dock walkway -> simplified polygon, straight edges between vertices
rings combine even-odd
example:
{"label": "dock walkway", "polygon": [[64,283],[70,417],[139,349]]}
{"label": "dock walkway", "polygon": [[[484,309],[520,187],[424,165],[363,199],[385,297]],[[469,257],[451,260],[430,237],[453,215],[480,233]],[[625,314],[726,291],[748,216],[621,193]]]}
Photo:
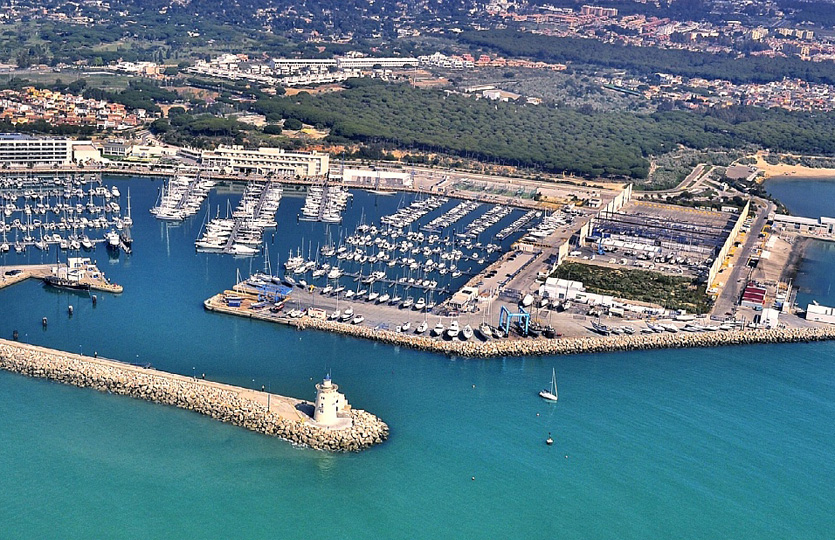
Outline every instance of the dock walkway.
{"label": "dock walkway", "polygon": [[[54,275],[52,270],[56,268],[65,269],[68,265],[62,263],[58,264],[20,265],[0,266],[0,289],[16,284],[31,278],[44,280],[47,276]],[[106,292],[113,294],[119,294],[123,292],[123,286],[113,283],[111,283],[97,267],[93,266],[88,268],[83,277],[79,278],[78,282],[89,285],[91,290]],[[13,272],[18,270],[21,272],[11,275],[7,275],[7,272]]]}

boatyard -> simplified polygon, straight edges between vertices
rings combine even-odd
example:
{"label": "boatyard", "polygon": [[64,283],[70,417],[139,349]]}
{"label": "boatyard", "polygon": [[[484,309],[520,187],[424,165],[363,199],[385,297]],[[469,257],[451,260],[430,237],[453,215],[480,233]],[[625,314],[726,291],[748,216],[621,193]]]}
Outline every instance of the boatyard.
{"label": "boatyard", "polygon": [[[517,342],[534,343],[600,336],[610,339],[619,335],[734,332],[747,323],[732,316],[709,317],[709,313],[683,314],[659,304],[637,302],[575,289],[575,284],[545,280],[562,261],[571,260],[613,268],[631,266],[701,279],[716,273],[745,218],[730,213],[697,211],[631,199],[631,186],[616,190],[568,185],[537,187],[536,198],[496,192],[491,183],[412,174],[410,190],[392,192],[375,183],[373,191],[352,191],[337,179],[314,179],[303,183],[261,179],[214,180],[203,173],[171,175],[159,189],[151,213],[164,227],[165,235],[181,224],[200,229],[193,237],[195,251],[210,257],[229,255],[249,261],[249,269],[229,281],[228,290],[205,301],[206,309],[265,320],[373,337],[385,334],[387,341],[434,341],[451,350]],[[88,287],[76,275],[47,265],[31,274],[60,287]],[[101,186],[101,178],[92,178],[93,186],[79,193],[94,202],[97,193],[104,200],[120,196],[116,187]],[[115,287],[105,280],[88,285],[113,292]],[[519,181],[523,193],[534,183]],[[284,193],[293,195],[284,209]],[[23,278],[8,275],[9,284]],[[498,345],[500,351],[519,345]],[[211,197],[224,203],[212,205]]]}

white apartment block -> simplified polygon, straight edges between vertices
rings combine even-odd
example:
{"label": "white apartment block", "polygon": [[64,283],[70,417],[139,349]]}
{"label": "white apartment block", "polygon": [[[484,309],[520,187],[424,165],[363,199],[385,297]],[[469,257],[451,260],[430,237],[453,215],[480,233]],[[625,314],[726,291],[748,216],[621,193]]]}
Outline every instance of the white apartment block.
{"label": "white apartment block", "polygon": [[329,154],[317,152],[303,152],[291,153],[279,148],[272,148],[266,147],[255,150],[247,150],[240,146],[227,146],[221,145],[215,150],[201,152],[201,163],[206,168],[221,170],[228,173],[245,174],[249,173],[304,177],[321,176],[327,174],[329,163]]}
{"label": "white apartment block", "polygon": [[6,134],[0,134],[0,164],[15,167],[54,165],[68,165],[72,163],[72,156],[73,140],[61,138],[39,138],[21,134]]}

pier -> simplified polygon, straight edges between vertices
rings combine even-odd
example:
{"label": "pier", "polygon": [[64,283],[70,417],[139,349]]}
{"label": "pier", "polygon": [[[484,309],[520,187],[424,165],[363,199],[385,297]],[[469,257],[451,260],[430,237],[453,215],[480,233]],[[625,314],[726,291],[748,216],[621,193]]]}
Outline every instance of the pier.
{"label": "pier", "polygon": [[323,319],[306,315],[296,318],[285,315],[272,313],[267,309],[253,307],[252,303],[245,303],[238,307],[231,307],[224,300],[224,294],[219,294],[204,301],[205,310],[290,325],[300,330],[311,329],[333,332],[353,337],[376,340],[387,344],[453,356],[484,358],[516,356],[578,354],[678,348],[707,347],[775,343],[792,343],[835,340],[835,325],[802,328],[752,329],[696,333],[685,332],[603,336],[580,336],[551,339],[543,337],[533,338],[512,337],[485,341],[474,339],[467,341],[438,339],[412,333],[399,332],[378,326],[371,327]]}
{"label": "pier", "polygon": [[124,395],[194,411],[249,430],[283,439],[297,445],[333,452],[359,451],[381,443],[387,439],[389,431],[388,426],[375,416],[363,410],[349,409],[344,420],[337,426],[328,427],[313,419],[314,404],[303,400],[123,363],[113,360],[88,357],[0,339],[0,368],[19,374],[51,380],[119,395]]}
{"label": "pier", "polygon": [[89,290],[93,290],[117,294],[123,293],[123,287],[109,281],[99,269],[87,259],[81,258],[69,258],[69,263],[25,265],[0,266],[0,289],[16,284],[31,278],[44,280],[51,276],[61,277],[72,282],[88,286]]}

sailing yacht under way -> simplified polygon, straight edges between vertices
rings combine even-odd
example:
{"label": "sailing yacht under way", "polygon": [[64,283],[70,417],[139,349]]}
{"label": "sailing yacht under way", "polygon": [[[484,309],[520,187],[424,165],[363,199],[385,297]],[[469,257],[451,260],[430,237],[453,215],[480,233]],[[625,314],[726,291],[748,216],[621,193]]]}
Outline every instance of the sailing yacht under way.
{"label": "sailing yacht under way", "polygon": [[539,392],[539,396],[549,401],[558,401],[557,384],[556,382],[555,369],[552,368],[552,378],[550,386],[548,389],[544,389]]}

